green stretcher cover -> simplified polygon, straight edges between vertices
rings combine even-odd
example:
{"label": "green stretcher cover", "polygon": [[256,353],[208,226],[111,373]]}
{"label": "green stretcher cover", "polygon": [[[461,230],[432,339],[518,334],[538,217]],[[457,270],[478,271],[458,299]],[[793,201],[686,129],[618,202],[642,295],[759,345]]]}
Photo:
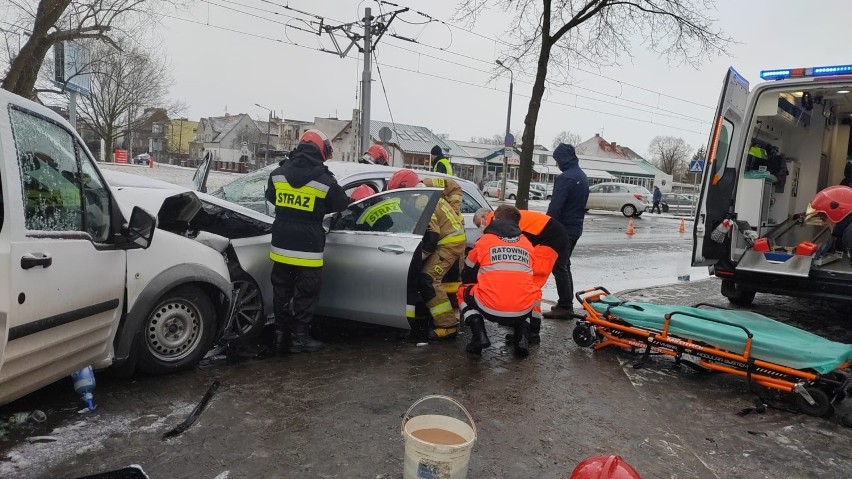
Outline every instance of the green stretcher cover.
{"label": "green stretcher cover", "polygon": [[[802,370],[812,370],[824,375],[852,358],[852,345],[831,341],[822,337],[755,313],[746,311],[703,309],[694,307],[663,305],[640,302],[624,302],[611,295],[591,304],[596,311],[603,313],[613,304],[623,303],[609,308],[610,313],[635,327],[646,330],[662,331],[666,313],[684,312],[705,318],[741,325],[753,334],[751,357],[779,365]],[[685,339],[699,341],[733,353],[743,354],[747,337],[743,330],[733,326],[711,322],[693,317],[674,314],[670,320],[669,334]]]}

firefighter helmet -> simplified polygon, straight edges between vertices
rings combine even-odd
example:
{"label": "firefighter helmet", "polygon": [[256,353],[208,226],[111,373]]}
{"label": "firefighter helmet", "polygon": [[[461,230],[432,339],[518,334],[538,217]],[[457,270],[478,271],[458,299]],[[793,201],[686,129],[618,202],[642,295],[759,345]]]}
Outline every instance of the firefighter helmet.
{"label": "firefighter helmet", "polygon": [[819,213],[825,214],[828,219],[834,223],[838,223],[844,220],[852,211],[852,187],[842,186],[832,186],[819,191],[809,204],[807,210],[807,216],[809,217]]}
{"label": "firefighter helmet", "polygon": [[324,161],[332,160],[333,150],[331,143],[326,135],[319,130],[311,129],[305,132],[300,138],[300,143],[308,143],[312,144],[318,148],[322,156]]}
{"label": "firefighter helmet", "polygon": [[376,193],[375,190],[368,185],[365,184],[358,187],[352,192],[350,196],[350,200],[354,202],[371,196]]}
{"label": "firefighter helmet", "polygon": [[373,145],[369,147],[365,154],[362,158],[363,163],[375,164],[387,166],[389,163],[389,156],[386,150],[380,145]]}
{"label": "firefighter helmet", "polygon": [[409,188],[416,187],[420,180],[419,176],[412,170],[408,169],[401,169],[395,173],[390,179],[387,186],[388,191],[401,188]]}
{"label": "firefighter helmet", "polygon": [[608,456],[600,456],[587,458],[578,465],[571,474],[569,479],[641,479],[641,477],[635,469],[622,458],[618,455],[610,455]]}

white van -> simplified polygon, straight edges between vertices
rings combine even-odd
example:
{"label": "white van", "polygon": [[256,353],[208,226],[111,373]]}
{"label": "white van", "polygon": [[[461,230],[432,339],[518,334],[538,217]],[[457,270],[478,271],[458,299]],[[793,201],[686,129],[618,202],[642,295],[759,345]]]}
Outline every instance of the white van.
{"label": "white van", "polygon": [[98,169],[90,151],[66,121],[49,109],[0,89],[0,274],[0,406],[89,365],[99,368],[112,366],[155,374],[190,368],[199,362],[224,329],[233,311],[233,290],[226,260],[217,250],[191,239],[159,228],[191,218],[202,206],[195,194],[161,190],[158,205],[168,201],[170,208],[156,219],[141,208],[122,202],[120,189],[112,191]]}
{"label": "white van", "polygon": [[[711,273],[722,279],[722,294],[735,304],[750,304],[757,292],[796,296],[852,300],[852,268],[848,257],[831,252],[832,235],[829,226],[804,221],[804,214],[811,199],[824,188],[840,184],[850,148],[850,123],[852,113],[852,65],[772,70],[761,72],[761,79],[768,80],[749,91],[749,83],[733,69],[729,69],[725,79],[711,134],[694,229],[693,265],[708,265]],[[795,249],[804,242],[815,244],[816,254],[801,254],[806,248]]]}

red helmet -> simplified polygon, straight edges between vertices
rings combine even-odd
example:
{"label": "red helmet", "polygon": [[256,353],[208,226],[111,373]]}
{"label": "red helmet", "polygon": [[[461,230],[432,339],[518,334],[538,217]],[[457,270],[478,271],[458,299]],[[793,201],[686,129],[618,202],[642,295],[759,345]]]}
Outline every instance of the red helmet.
{"label": "red helmet", "polygon": [[407,169],[401,169],[395,173],[390,179],[387,186],[388,190],[403,188],[409,188],[414,187],[420,182],[420,178],[413,170]]}
{"label": "red helmet", "polygon": [[364,161],[368,163],[382,165],[387,166],[389,163],[389,156],[386,150],[380,145],[372,145],[366,152],[365,156],[363,158]]}
{"label": "red helmet", "polygon": [[635,469],[627,463],[624,459],[617,455],[611,455],[607,456],[600,456],[587,458],[578,465],[571,474],[569,479],[641,479],[641,477]]}
{"label": "red helmet", "polygon": [[312,144],[318,148],[322,156],[324,161],[330,160],[332,158],[333,150],[331,143],[326,135],[321,131],[314,129],[309,129],[300,137],[300,143],[308,143]]}
{"label": "red helmet", "polygon": [[813,216],[814,214],[821,213],[825,214],[828,219],[834,223],[838,223],[845,219],[852,211],[852,187],[842,186],[831,186],[817,193],[808,206],[807,212],[807,216]]}
{"label": "red helmet", "polygon": [[350,200],[354,202],[368,197],[374,195],[377,191],[365,184],[358,187],[352,192],[350,196]]}

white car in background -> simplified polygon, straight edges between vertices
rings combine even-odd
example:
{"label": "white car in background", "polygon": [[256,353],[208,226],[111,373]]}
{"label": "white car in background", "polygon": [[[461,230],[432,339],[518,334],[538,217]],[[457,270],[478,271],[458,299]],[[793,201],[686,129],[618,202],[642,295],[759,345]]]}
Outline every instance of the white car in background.
{"label": "white car in background", "polygon": [[[487,197],[500,198],[500,191],[502,187],[502,180],[496,180],[494,181],[487,182],[483,188],[483,194]],[[506,193],[505,197],[510,200],[515,200],[518,192],[518,182],[511,180],[506,180]],[[544,199],[544,192],[533,188],[531,183],[529,194],[529,199],[536,200],[540,200]]]}
{"label": "white car in background", "polygon": [[552,198],[553,188],[553,184],[549,184],[534,182],[530,184],[531,190],[535,190],[541,193],[544,199],[549,200]]}
{"label": "white car in background", "polygon": [[586,209],[614,211],[620,211],[625,217],[638,217],[652,206],[652,193],[643,187],[624,183],[606,182],[590,187]]}

